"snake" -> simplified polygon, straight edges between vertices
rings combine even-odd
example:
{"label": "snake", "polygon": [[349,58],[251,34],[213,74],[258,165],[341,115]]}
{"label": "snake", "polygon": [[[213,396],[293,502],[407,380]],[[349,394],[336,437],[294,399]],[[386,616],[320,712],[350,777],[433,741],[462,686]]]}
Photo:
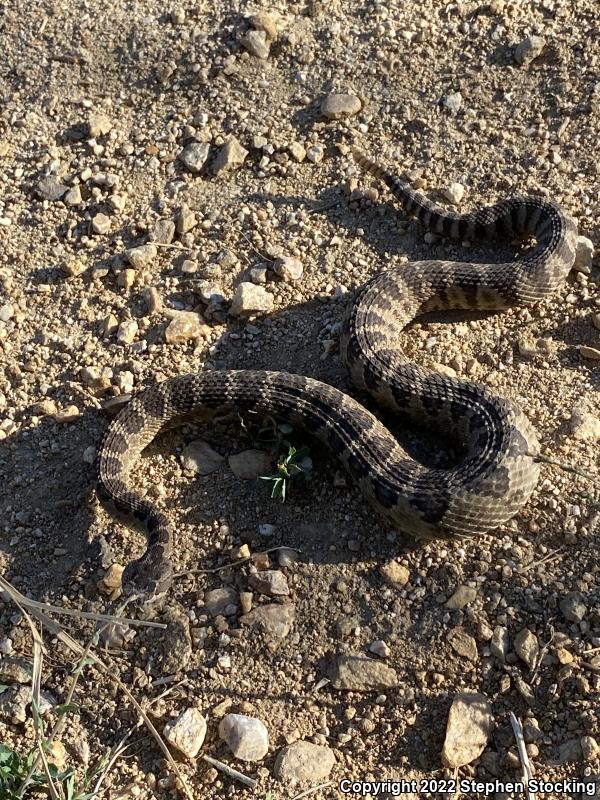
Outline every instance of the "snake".
{"label": "snake", "polygon": [[[422,314],[453,309],[495,311],[534,304],[551,296],[565,280],[576,258],[577,223],[553,201],[539,196],[511,197],[464,214],[440,206],[355,148],[351,149],[356,162],[366,173],[383,182],[407,213],[437,235],[459,241],[529,238],[531,244],[517,257],[505,263],[481,263],[434,260],[399,262],[376,274],[352,294],[340,330],[340,352],[356,394],[369,398],[364,404],[346,392],[311,377],[282,371],[210,369],[173,377],[151,385],[135,395],[107,427],[96,460],[96,494],[102,506],[116,520],[147,537],[144,554],[126,564],[122,578],[123,593],[148,601],[167,592],[173,582],[174,528],[168,517],[150,500],[129,487],[129,470],[165,425],[192,418],[208,420],[226,412],[256,412],[282,419],[315,437],[341,462],[366,500],[389,526],[418,540],[469,538],[495,530],[514,516],[530,498],[539,477],[539,442],[533,426],[519,406],[481,384],[419,365],[402,352],[402,331]],[[398,416],[406,426],[419,425],[436,432],[438,439],[450,437],[461,444],[461,458],[451,465],[427,464],[413,455],[380,419],[386,411]]]}

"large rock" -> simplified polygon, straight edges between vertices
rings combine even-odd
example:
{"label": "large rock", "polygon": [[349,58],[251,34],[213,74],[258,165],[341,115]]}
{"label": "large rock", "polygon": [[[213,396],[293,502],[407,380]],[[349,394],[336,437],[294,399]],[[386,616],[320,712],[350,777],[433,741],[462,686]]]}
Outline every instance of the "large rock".
{"label": "large rock", "polygon": [[281,780],[293,782],[309,782],[316,783],[327,779],[335,763],[335,757],[333,752],[329,747],[315,744],[307,741],[298,741],[281,750],[277,757],[274,768],[275,776]]}
{"label": "large rock", "polygon": [[351,655],[345,654],[338,657],[334,665],[332,673],[332,688],[353,691],[371,691],[388,689],[397,687],[399,682],[396,671],[380,661],[361,655]]}
{"label": "large rock", "polygon": [[493,727],[493,720],[491,704],[484,694],[464,692],[456,695],[449,712],[445,739],[442,752],[442,763],[449,768],[456,768],[469,764],[481,755],[487,743]]}

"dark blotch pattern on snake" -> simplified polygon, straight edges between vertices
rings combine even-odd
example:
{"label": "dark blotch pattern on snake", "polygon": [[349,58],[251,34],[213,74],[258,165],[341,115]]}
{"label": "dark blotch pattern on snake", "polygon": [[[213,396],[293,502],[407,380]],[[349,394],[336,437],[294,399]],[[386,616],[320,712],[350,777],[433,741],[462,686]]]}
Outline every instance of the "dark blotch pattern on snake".
{"label": "dark blotch pattern on snake", "polygon": [[308,431],[327,445],[355,480],[364,496],[395,528],[419,538],[471,536],[494,529],[513,516],[528,499],[538,479],[538,467],[532,456],[539,448],[535,433],[523,412],[511,402],[493,394],[485,386],[440,374],[409,362],[401,350],[401,330],[422,313],[447,309],[503,309],[535,303],[551,295],[566,277],[575,259],[576,225],[556,204],[540,198],[508,199],[467,214],[452,213],[436,205],[357,151],[353,153],[359,164],[387,185],[404,209],[437,234],[460,240],[532,235],[537,243],[522,258],[506,263],[486,264],[428,261],[403,263],[374,277],[358,290],[346,314],[341,335],[341,351],[354,385],[370,394],[379,406],[451,434],[464,444],[465,459],[451,469],[428,468],[411,457],[385,426],[356,400],[328,384],[292,373],[260,371],[208,371],[171,378],[138,394],[109,426],[97,458],[97,495],[109,513],[148,536],[144,555],[126,565],[123,581],[126,592],[149,598],[165,591],[171,582],[173,537],[170,521],[149,502],[128,488],[128,473],[133,463],[166,423],[195,414],[210,415],[232,409],[274,414]]}

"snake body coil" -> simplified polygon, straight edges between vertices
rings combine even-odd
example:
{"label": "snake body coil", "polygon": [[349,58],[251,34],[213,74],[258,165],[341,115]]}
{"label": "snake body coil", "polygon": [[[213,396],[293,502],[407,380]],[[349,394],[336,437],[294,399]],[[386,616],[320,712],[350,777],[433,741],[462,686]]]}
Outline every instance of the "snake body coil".
{"label": "snake body coil", "polygon": [[529,497],[538,479],[538,467],[533,458],[538,446],[535,432],[522,411],[511,402],[491,393],[485,386],[440,374],[407,361],[399,345],[402,329],[421,313],[446,309],[498,309],[531,304],[550,296],[566,277],[575,259],[576,224],[553,203],[539,198],[508,199],[468,214],[454,214],[436,205],[355,150],[356,161],[374,176],[381,178],[407,211],[436,233],[456,239],[488,239],[530,234],[537,243],[523,258],[513,262],[494,264],[424,261],[404,263],[374,277],[358,291],[346,314],[341,336],[341,350],[354,386],[369,393],[380,406],[450,433],[464,444],[465,455],[460,464],[448,469],[431,469],[414,460],[380,421],[351,396],[317,380],[284,372],[252,371],[209,371],[172,378],[139,393],[109,426],[97,458],[97,495],[107,511],[148,536],[144,555],[128,564],[122,580],[126,591],[149,598],[166,590],[171,582],[173,537],[169,520],[148,501],[128,489],[128,473],[133,463],[166,422],[193,414],[212,414],[230,410],[266,412],[283,418],[315,435],[338,457],[370,503],[397,528],[418,538],[470,536],[494,529],[513,516]]}

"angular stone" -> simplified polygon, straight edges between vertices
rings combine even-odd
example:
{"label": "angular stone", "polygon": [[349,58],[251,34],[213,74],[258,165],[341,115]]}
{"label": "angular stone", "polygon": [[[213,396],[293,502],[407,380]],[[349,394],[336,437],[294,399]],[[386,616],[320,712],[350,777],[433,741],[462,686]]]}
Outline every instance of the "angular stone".
{"label": "angular stone", "polygon": [[388,689],[397,687],[399,682],[396,671],[380,661],[375,660],[362,655],[354,655],[344,654],[337,658],[332,671],[332,687],[338,689],[352,691],[371,691]]}
{"label": "angular stone", "polygon": [[600,418],[586,411],[584,408],[576,406],[572,411],[570,423],[570,429],[572,434],[575,439],[592,441],[600,439]]}
{"label": "angular stone", "polygon": [[464,607],[473,603],[477,596],[477,590],[473,587],[465,585],[459,585],[450,598],[446,601],[445,606],[446,608],[455,610],[464,608]]}
{"label": "angular stone", "polygon": [[213,165],[213,170],[215,174],[219,174],[225,171],[241,166],[249,153],[239,142],[234,136],[231,136],[218,153]]}
{"label": "angular stone", "polygon": [[576,255],[573,269],[574,269],[587,275],[591,274],[594,254],[594,243],[587,237],[581,235],[577,237],[576,246]]}
{"label": "angular stone", "polygon": [[447,200],[454,204],[458,204],[464,196],[465,188],[462,184],[457,182],[454,182],[445,187],[442,189],[442,193]]}
{"label": "angular stone", "polygon": [[128,263],[135,269],[140,269],[150,264],[157,256],[157,249],[155,245],[151,243],[126,250],[125,253],[125,257]]}
{"label": "angular stone", "polygon": [[266,60],[269,56],[270,48],[270,44],[267,38],[266,32],[263,30],[248,30],[241,40],[242,46],[252,55],[262,60]]}
{"label": "angular stone", "polygon": [[410,572],[408,568],[397,561],[393,560],[385,564],[380,567],[380,572],[387,582],[392,585],[400,588],[405,586],[410,581]]}
{"label": "angular stone", "polygon": [[300,260],[292,257],[282,256],[277,259],[274,264],[273,267],[274,272],[285,281],[295,283],[302,277],[303,271],[303,265]]}
{"label": "angular stone", "polygon": [[509,636],[507,628],[502,626],[495,626],[490,644],[490,651],[495,657],[504,662],[509,648]]}
{"label": "angular stone", "polygon": [[30,703],[32,698],[32,691],[30,686],[14,684],[0,694],[0,719],[13,724],[22,723],[26,721],[27,717],[27,707]]}
{"label": "angular stone", "polygon": [[331,93],[324,98],[321,104],[321,112],[327,119],[336,120],[353,116],[357,114],[362,108],[362,103],[360,99],[354,95],[346,93]]}
{"label": "angular stone", "polygon": [[296,782],[307,782],[316,783],[326,780],[334,766],[336,761],[334,753],[329,747],[306,741],[297,741],[281,750],[277,757],[274,768],[274,773],[277,778],[283,781]]}
{"label": "angular stone", "polygon": [[515,60],[519,65],[526,66],[541,54],[545,46],[545,39],[542,37],[533,35],[527,38],[518,44],[514,51],[514,56]]}
{"label": "angular stone", "polygon": [[152,233],[152,240],[163,244],[170,244],[173,240],[175,233],[175,222],[170,219],[161,219],[156,221]]}
{"label": "angular stone", "polygon": [[190,172],[196,174],[201,171],[208,158],[210,147],[209,143],[192,142],[185,147],[179,154],[178,158]]}
{"label": "angular stone", "polygon": [[219,737],[226,742],[235,757],[243,761],[252,762],[262,760],[268,751],[269,743],[268,731],[265,726],[259,719],[239,714],[225,714],[219,725]]}
{"label": "angular stone", "polygon": [[183,234],[188,232],[196,226],[198,221],[194,212],[186,205],[182,205],[176,212],[175,219],[176,230],[178,234]]}
{"label": "angular stone", "polygon": [[268,292],[262,287],[250,282],[242,282],[237,287],[231,303],[230,313],[234,316],[239,316],[270,311],[273,306],[273,295]]}
{"label": "angular stone", "polygon": [[82,197],[79,185],[77,185],[68,190],[64,196],[63,200],[66,204],[70,206],[74,206],[78,205],[82,203]]}
{"label": "angular stone", "polygon": [[102,213],[97,213],[92,219],[91,224],[92,232],[98,235],[105,235],[109,233],[111,228],[111,221],[110,217]]}
{"label": "angular stone", "polygon": [[165,340],[167,344],[180,344],[192,340],[197,340],[203,338],[208,334],[210,330],[199,315],[193,312],[178,312],[169,323],[164,333]]}
{"label": "angular stone", "polygon": [[95,139],[100,137],[109,133],[113,126],[111,119],[105,113],[92,113],[89,118],[87,125],[89,137]]}
{"label": "angular stone", "polygon": [[470,763],[480,756],[486,746],[493,727],[492,707],[487,697],[483,694],[464,692],[456,695],[449,712],[445,739],[442,752],[442,763],[449,768],[458,768]]}
{"label": "angular stone", "polygon": [[157,288],[153,286],[143,288],[142,296],[146,304],[147,308],[149,314],[159,313],[163,308],[162,298]]}
{"label": "angular stone", "polygon": [[69,187],[63,184],[54,176],[49,176],[44,178],[37,184],[36,191],[38,195],[41,199],[52,201],[60,200],[66,193]]}
{"label": "angular stone", "polygon": [[207,730],[207,722],[197,709],[193,708],[188,708],[174,720],[167,723],[162,731],[166,741],[189,758],[195,758],[203,744]]}
{"label": "angular stone", "polygon": [[266,35],[269,39],[276,39],[278,31],[276,21],[272,15],[265,11],[260,11],[249,18],[249,22],[255,29],[264,31]]}
{"label": "angular stone", "polygon": [[217,452],[206,442],[202,440],[195,440],[186,446],[183,451],[180,458],[184,469],[204,476],[216,471],[223,463],[225,458]]}
{"label": "angular stone", "polygon": [[262,594],[270,596],[288,596],[290,592],[286,576],[280,570],[266,570],[264,571],[255,573],[250,575],[249,582],[252,587]]}
{"label": "angular stone", "polygon": [[252,627],[257,626],[263,631],[268,642],[274,645],[278,645],[289,633],[295,617],[295,606],[292,604],[287,604],[281,605],[277,603],[259,606],[247,613],[239,619],[240,624]]}
{"label": "angular stone", "polygon": [[235,476],[241,479],[250,480],[257,479],[263,476],[269,475],[272,470],[271,461],[270,457],[264,451],[251,449],[229,456],[228,461],[230,467]]}
{"label": "angular stone", "polygon": [[526,663],[529,668],[533,670],[536,666],[539,652],[539,645],[537,637],[526,627],[515,636],[513,644],[516,654]]}
{"label": "angular stone", "polygon": [[138,331],[138,323],[134,320],[126,320],[120,324],[117,330],[117,341],[122,344],[130,344],[134,341]]}
{"label": "angular stone", "polygon": [[207,591],[204,595],[204,612],[211,617],[225,615],[225,611],[232,611],[233,607],[237,605],[239,597],[237,591],[231,587],[224,586],[219,588]]}
{"label": "angular stone", "polygon": [[587,612],[587,608],[580,593],[576,592],[569,592],[560,603],[561,610],[565,618],[571,622],[578,623],[584,619]]}
{"label": "angular stone", "polygon": [[478,653],[476,641],[464,628],[459,626],[450,630],[448,634],[448,640],[453,650],[461,656],[469,660],[474,662],[478,660]]}

